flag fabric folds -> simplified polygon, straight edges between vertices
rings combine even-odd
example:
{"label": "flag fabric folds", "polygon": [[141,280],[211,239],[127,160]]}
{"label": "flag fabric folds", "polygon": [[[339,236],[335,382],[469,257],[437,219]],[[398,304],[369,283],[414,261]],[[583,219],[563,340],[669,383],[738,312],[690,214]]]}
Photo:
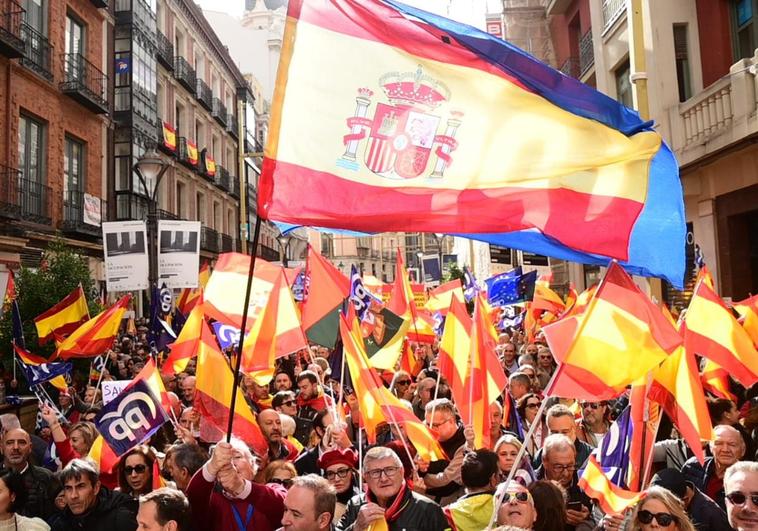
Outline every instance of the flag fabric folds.
{"label": "flag fabric folds", "polygon": [[[197,353],[198,357],[196,373],[196,391],[194,405],[203,416],[214,426],[225,434],[231,412],[229,402],[234,384],[234,376],[207,324],[202,322],[201,342]],[[237,387],[237,393],[233,424],[233,433],[254,449],[258,455],[264,455],[268,450],[268,443],[263,435],[251,410],[247,405],[241,390]]]}
{"label": "flag fabric folds", "polygon": [[131,299],[130,294],[123,297],[111,307],[83,324],[59,344],[54,357],[60,357],[64,359],[75,357],[93,357],[101,354],[113,346],[114,339],[118,333],[123,316]]}
{"label": "flag fabric folds", "polygon": [[37,331],[40,345],[46,343],[54,338],[54,334],[60,336],[65,336],[71,333],[82,324],[89,319],[89,313],[84,293],[81,285],[80,285],[63,299],[51,308],[38,316],[34,320]]}
{"label": "flag fabric folds", "polygon": [[600,286],[585,312],[579,315],[563,319],[544,328],[544,333],[553,353],[560,363],[558,375],[553,378],[552,385],[544,391],[549,395],[598,401],[611,398],[619,394],[629,385],[665,360],[669,354],[683,342],[677,331],[647,296],[643,294],[625,271],[615,261],[610,266]]}
{"label": "flag fabric folds", "polygon": [[730,391],[729,374],[723,367],[710,360],[706,359],[700,376],[703,389],[711,393],[717,397],[729,399],[737,403],[739,399]]}
{"label": "flag fabric folds", "polygon": [[306,334],[309,341],[333,349],[339,334],[339,315],[343,304],[350,292],[350,281],[335,267],[309,245],[308,250],[306,269],[306,277],[307,293],[301,308],[302,327]]}
{"label": "flag fabric folds", "polygon": [[111,472],[119,462],[119,457],[108,444],[105,440],[102,435],[98,435],[98,436],[93,443],[87,456],[90,459],[97,465],[99,472],[107,474]]}
{"label": "flag fabric folds", "polygon": [[755,346],[758,348],[758,295],[755,295],[747,299],[733,304],[733,307],[741,316],[743,327],[751,338]]}
{"label": "flag fabric folds", "polygon": [[633,437],[633,423],[631,417],[631,406],[627,406],[611,425],[601,444],[599,454],[599,462],[604,473],[613,484],[623,488],[627,488],[630,469],[630,449]]}
{"label": "flag fabric folds", "polygon": [[738,381],[747,388],[758,380],[758,353],[748,332],[741,326],[723,301],[705,281],[701,281],[696,286],[684,319],[684,337],[685,347],[690,353],[703,356],[717,363],[725,369]]}
{"label": "flag fabric folds", "polygon": [[537,273],[536,269],[523,275],[521,265],[513,270],[497,275],[485,280],[487,287],[487,294],[488,302],[494,306],[504,306],[524,302],[533,298]]}
{"label": "flag fabric folds", "polygon": [[468,403],[468,397],[465,393],[464,387],[469,369],[472,349],[471,338],[473,323],[471,318],[468,314],[464,303],[453,297],[445,321],[444,330],[440,341],[438,357],[438,369],[449,385],[454,401],[459,406],[459,413],[466,422],[470,415],[464,414],[461,408],[465,408]]}
{"label": "flag fabric folds", "polygon": [[704,457],[701,440],[709,440],[713,438],[712,426],[694,355],[680,347],[655,370],[648,395],[650,399],[659,403],[675,424],[679,432],[702,464]]}
{"label": "flag fabric folds", "polygon": [[605,513],[615,515],[621,514],[628,508],[636,504],[641,498],[641,494],[629,491],[621,488],[613,484],[603,472],[602,468],[594,456],[590,456],[586,466],[578,484],[581,489],[592,499],[596,499]]}
{"label": "flag fabric folds", "polygon": [[312,226],[371,232],[408,231],[463,233],[497,244],[581,262],[606,265],[610,258],[621,260],[637,274],[664,276],[681,288],[684,274],[684,210],[676,160],[657,132],[630,109],[591,88],[554,70],[503,40],[476,29],[390,0],[334,0],[321,2],[291,1],[272,111],[271,125],[260,182],[259,209],[265,219]]}
{"label": "flag fabric folds", "polygon": [[427,310],[433,314],[439,311],[442,315],[446,314],[450,306],[452,298],[456,298],[464,303],[464,296],[460,279],[456,279],[449,282],[444,283],[430,291],[428,300],[425,306]]}
{"label": "flag fabric folds", "polygon": [[165,374],[176,374],[184,371],[189,360],[197,355],[201,339],[202,325],[204,321],[202,300],[203,300],[202,289],[199,295],[199,300],[192,310],[174,343],[169,346],[170,352],[163,364],[162,371]]}

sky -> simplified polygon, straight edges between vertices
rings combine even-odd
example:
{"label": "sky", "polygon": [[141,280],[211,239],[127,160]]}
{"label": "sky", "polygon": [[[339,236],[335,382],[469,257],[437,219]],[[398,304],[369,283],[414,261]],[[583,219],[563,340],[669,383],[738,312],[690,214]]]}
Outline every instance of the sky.
{"label": "sky", "polygon": [[[407,4],[442,15],[455,20],[483,29],[485,25],[485,13],[488,0],[405,0]],[[225,12],[235,16],[241,17],[245,4],[244,0],[195,0],[204,9]],[[488,1],[492,4],[493,0]]]}

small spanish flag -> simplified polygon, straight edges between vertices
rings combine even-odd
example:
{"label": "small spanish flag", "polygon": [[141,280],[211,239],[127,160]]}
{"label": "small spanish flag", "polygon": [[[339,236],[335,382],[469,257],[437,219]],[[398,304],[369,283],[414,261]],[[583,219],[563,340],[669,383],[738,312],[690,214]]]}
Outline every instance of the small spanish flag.
{"label": "small spanish flag", "polygon": [[208,175],[210,176],[214,176],[216,172],[216,165],[215,161],[212,156],[208,154],[207,156],[206,154],[206,170]]}
{"label": "small spanish flag", "polygon": [[176,151],[176,136],[175,129],[171,125],[166,122],[163,122],[163,146],[172,151]]}
{"label": "small spanish flag", "polygon": [[198,162],[198,152],[196,144],[187,140],[187,149],[189,161],[196,166]]}
{"label": "small spanish flag", "polygon": [[606,513],[613,514],[620,514],[640,500],[641,494],[623,489],[611,483],[594,456],[591,456],[588,461],[584,472],[579,480],[578,486],[590,497],[597,500],[600,506]]}

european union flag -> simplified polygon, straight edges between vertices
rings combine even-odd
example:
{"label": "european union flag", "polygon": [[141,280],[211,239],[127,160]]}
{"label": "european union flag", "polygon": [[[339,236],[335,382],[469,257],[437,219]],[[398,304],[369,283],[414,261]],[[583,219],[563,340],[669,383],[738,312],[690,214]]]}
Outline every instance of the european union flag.
{"label": "european union flag", "polygon": [[529,300],[533,298],[534,288],[537,277],[536,270],[523,274],[520,266],[510,271],[494,276],[485,281],[488,291],[488,302],[494,306],[505,306]]}

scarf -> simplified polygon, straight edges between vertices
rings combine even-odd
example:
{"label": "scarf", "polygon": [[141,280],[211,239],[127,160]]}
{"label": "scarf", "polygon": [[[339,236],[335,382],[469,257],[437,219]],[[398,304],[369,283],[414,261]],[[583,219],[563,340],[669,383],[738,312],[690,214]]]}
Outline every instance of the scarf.
{"label": "scarf", "polygon": [[[390,505],[385,509],[385,519],[388,523],[397,520],[410,501],[410,499],[405,500],[408,489],[407,483],[404,481],[398,493]],[[366,499],[371,502],[378,503],[372,492],[366,486]]]}

